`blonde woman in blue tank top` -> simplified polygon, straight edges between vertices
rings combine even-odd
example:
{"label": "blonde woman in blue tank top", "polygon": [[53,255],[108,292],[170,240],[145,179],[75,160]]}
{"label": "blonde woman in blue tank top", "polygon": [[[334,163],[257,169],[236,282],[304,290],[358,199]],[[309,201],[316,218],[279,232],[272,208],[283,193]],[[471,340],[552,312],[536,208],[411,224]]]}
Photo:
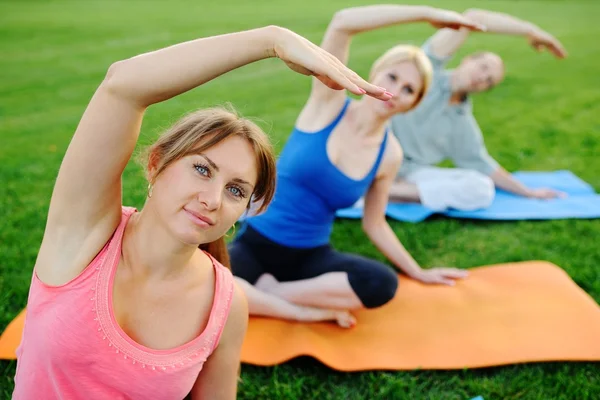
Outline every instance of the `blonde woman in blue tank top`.
{"label": "blonde woman in blue tank top", "polygon": [[[295,124],[295,128],[279,158],[277,185],[274,200],[264,214],[248,218],[243,229],[230,247],[232,271],[248,297],[250,314],[307,321],[336,320],[340,326],[349,327],[355,323],[349,311],[362,307],[375,308],[387,303],[395,294],[398,284],[397,274],[385,264],[357,255],[338,252],[330,246],[329,239],[336,210],[351,205],[365,195],[363,228],[369,238],[394,266],[412,278],[427,283],[453,285],[455,280],[466,276],[466,272],[450,268],[422,269],[404,248],[386,221],[385,212],[390,189],[402,160],[402,150],[394,136],[388,133],[387,127],[391,116],[412,109],[421,101],[431,81],[432,67],[426,55],[417,47],[400,45],[389,50],[374,62],[370,75],[370,83],[387,89],[392,98],[386,101],[367,98],[352,102],[343,92],[331,90],[321,81],[314,79],[310,95]],[[401,23],[425,21],[437,27],[482,29],[459,13],[422,6],[375,5],[341,10],[335,14],[325,34],[321,47],[346,64],[349,56],[349,44],[354,34]]]}

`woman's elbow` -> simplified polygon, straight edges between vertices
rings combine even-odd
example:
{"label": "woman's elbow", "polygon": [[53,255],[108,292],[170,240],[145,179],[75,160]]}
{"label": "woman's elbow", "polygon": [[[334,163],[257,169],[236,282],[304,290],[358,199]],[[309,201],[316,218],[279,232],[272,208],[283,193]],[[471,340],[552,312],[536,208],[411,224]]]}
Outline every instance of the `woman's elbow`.
{"label": "woman's elbow", "polygon": [[109,80],[115,76],[123,67],[123,66],[126,62],[126,60],[118,60],[120,61],[113,62],[109,67],[106,73],[104,80]]}
{"label": "woman's elbow", "polygon": [[347,17],[348,12],[345,8],[341,10],[337,11],[333,16],[331,21],[329,25],[329,30],[333,30],[342,32],[346,31],[347,23],[348,15]]}
{"label": "woman's elbow", "polygon": [[128,78],[129,64],[129,60],[121,60],[110,65],[100,86],[103,89],[112,95],[125,98],[131,98],[133,94],[131,88],[130,79]]}

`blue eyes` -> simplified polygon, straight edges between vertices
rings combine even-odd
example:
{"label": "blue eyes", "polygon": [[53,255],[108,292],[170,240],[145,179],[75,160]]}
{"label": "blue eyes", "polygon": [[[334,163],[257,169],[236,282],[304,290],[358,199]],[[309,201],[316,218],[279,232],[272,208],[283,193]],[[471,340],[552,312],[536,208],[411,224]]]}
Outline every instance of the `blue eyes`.
{"label": "blue eyes", "polygon": [[[227,189],[234,197],[242,199],[242,198],[246,198],[246,194],[244,190],[240,187],[236,185],[231,185]],[[198,173],[204,177],[211,177],[211,172],[208,166],[200,164],[194,164],[194,168]]]}
{"label": "blue eyes", "polygon": [[236,187],[230,187],[229,190],[234,196],[239,197],[243,197],[243,194],[240,188]]}
{"label": "blue eyes", "polygon": [[207,167],[203,165],[197,164],[194,165],[194,166],[197,171],[202,175],[207,176],[209,175],[209,171]]}

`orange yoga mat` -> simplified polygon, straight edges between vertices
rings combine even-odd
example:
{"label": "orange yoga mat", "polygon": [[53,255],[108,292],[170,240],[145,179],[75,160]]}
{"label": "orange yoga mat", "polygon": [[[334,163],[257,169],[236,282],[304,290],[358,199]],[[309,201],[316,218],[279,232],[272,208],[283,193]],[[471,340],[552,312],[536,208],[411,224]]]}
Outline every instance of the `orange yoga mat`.
{"label": "orange yoga mat", "polygon": [[311,356],[334,369],[344,371],[377,370],[448,369],[474,368],[527,362],[600,360],[600,306],[575,284],[562,269],[548,262],[534,261],[475,268],[470,270],[470,276],[453,287],[427,286],[402,277],[397,295],[390,303],[379,309],[355,312],[359,324],[348,331],[329,323],[296,323],[263,318],[251,318],[241,360],[247,363],[265,366],[275,365],[299,356]]}
{"label": "orange yoga mat", "polygon": [[[357,326],[347,331],[331,323],[298,323],[262,318],[251,318],[242,353],[242,360],[247,363],[266,366],[278,364],[299,356],[312,356],[334,369],[345,371],[374,370],[452,369],[471,368],[537,361],[600,361],[600,307],[558,267],[547,262],[535,261],[475,268],[470,270],[470,276],[453,287],[427,286],[402,277],[397,295],[392,302],[382,308],[356,312]],[[23,311],[7,328],[0,340],[0,358],[15,358],[15,350],[20,340],[25,315]]]}

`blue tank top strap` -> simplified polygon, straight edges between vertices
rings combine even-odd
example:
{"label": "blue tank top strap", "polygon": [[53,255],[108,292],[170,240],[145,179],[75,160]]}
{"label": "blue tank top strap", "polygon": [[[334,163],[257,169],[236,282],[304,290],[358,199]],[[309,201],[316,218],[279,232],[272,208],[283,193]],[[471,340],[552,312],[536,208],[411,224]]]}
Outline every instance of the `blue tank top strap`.
{"label": "blue tank top strap", "polygon": [[383,157],[385,150],[389,132],[389,131],[386,127],[383,140],[381,144],[377,158],[369,175],[370,175],[376,172],[379,167],[381,161]]}
{"label": "blue tank top strap", "polygon": [[351,101],[352,100],[348,97],[347,97],[343,106],[339,113],[336,117],[332,122],[322,129],[317,132],[320,132],[329,131],[330,134],[333,129],[340,121],[343,117]]}

